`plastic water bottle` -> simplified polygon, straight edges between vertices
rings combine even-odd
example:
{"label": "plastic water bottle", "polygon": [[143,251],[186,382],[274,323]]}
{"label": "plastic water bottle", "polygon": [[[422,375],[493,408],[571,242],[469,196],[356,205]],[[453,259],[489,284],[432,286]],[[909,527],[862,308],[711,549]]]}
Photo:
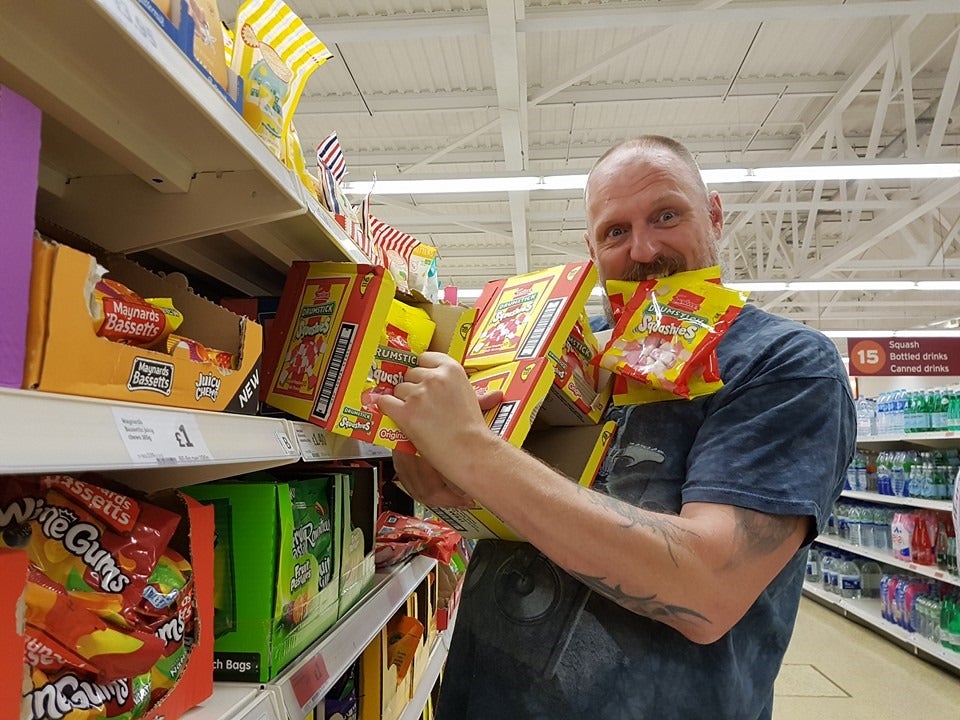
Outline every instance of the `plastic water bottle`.
{"label": "plastic water bottle", "polygon": [[862,564],[860,568],[861,582],[861,590],[863,598],[870,598],[875,599],[880,597],[880,583],[882,575],[882,571],[880,565],[872,560],[868,560]]}
{"label": "plastic water bottle", "polygon": [[859,567],[852,559],[848,557],[841,564],[839,572],[839,580],[838,584],[840,592],[840,596],[847,599],[860,599],[862,594],[862,579]]}
{"label": "plastic water bottle", "polygon": [[805,576],[805,580],[809,582],[820,583],[821,579],[820,560],[820,551],[814,547],[810,547],[808,550]]}

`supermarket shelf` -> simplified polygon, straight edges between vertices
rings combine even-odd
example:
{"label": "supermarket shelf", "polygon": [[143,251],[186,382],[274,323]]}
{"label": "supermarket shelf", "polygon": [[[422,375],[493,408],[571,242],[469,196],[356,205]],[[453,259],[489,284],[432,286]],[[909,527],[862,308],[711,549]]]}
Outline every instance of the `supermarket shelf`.
{"label": "supermarket shelf", "polygon": [[183,716],[183,720],[288,720],[281,713],[275,697],[272,693],[263,691],[258,685],[215,683],[213,695],[206,701],[190,710]]}
{"label": "supermarket shelf", "polygon": [[428,698],[438,679],[446,659],[448,649],[442,634],[435,639],[428,661],[427,666],[411,698],[399,716],[399,720],[419,720]]}
{"label": "supermarket shelf", "polygon": [[883,495],[875,492],[849,491],[841,491],[841,496],[845,498],[890,505],[921,508],[950,512],[953,504],[947,500],[934,500],[921,498],[903,497]]}
{"label": "supermarket shelf", "polygon": [[[299,461],[300,453],[289,422],[285,420],[211,412],[194,411],[57,394],[0,388],[0,473],[108,471],[138,487],[151,490],[187,485],[244,472],[273,467]],[[137,424],[154,439],[145,442],[130,439],[130,433],[123,430]],[[177,431],[187,431],[192,447],[182,451],[176,440]]]}
{"label": "supermarket shelf", "polygon": [[295,421],[291,423],[303,461],[310,462],[339,459],[358,459],[389,458],[391,454],[389,449],[330,432],[309,423]]}
{"label": "supermarket shelf", "polygon": [[805,582],[803,588],[804,595],[840,613],[845,617],[852,618],[874,629],[920,657],[937,663],[956,674],[960,674],[960,654],[936,644],[920,635],[908,631],[882,618],[880,601],[873,599],[861,599],[855,600],[838,597],[813,584]]}
{"label": "supermarket shelf", "polygon": [[335,682],[352,664],[404,601],[435,566],[435,560],[420,555],[389,573],[377,575],[377,583],[364,599],[270,684],[279,694],[287,718],[302,718],[320,702]]}
{"label": "supermarket shelf", "polygon": [[419,720],[428,698],[436,684],[447,658],[454,625],[452,624],[439,633],[429,657],[427,666],[413,695],[401,714],[399,720]]}
{"label": "supermarket shelf", "polygon": [[870,548],[860,547],[833,536],[825,535],[819,535],[816,539],[817,543],[830,546],[847,551],[853,554],[867,557],[884,564],[910,571],[916,574],[932,578],[948,584],[960,587],[960,576],[948,572],[933,566],[920,565],[900,560],[888,553]]}
{"label": "supermarket shelf", "polygon": [[[249,228],[258,259],[282,271],[293,258],[355,260],[359,251],[292,173],[270,152],[221,93],[135,0],[76,0],[65,4],[10,0],[0,16],[0,81],[30,100],[44,112],[38,215],[89,239],[109,251],[130,252],[170,245],[170,255],[193,257],[191,243],[176,243]],[[203,270],[226,283],[236,282],[235,272],[225,263]]]}
{"label": "supermarket shelf", "polygon": [[948,448],[960,446],[960,432],[954,431],[939,431],[937,432],[907,433],[887,435],[863,436],[858,436],[856,445],[865,447],[878,446],[890,447],[891,445],[902,446],[916,445],[937,448]]}

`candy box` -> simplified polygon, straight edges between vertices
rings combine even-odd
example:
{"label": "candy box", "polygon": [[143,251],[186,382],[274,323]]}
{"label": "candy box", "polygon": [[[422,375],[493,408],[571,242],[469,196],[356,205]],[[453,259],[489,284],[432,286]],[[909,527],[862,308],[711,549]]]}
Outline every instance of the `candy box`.
{"label": "candy box", "polygon": [[383,267],[345,263],[297,261],[293,263],[286,280],[273,327],[264,351],[261,399],[269,405],[332,431],[344,434],[354,430],[368,431],[372,426],[371,413],[361,410],[361,395],[395,291],[395,283]]}
{"label": "candy box", "polygon": [[466,347],[463,364],[469,373],[505,364],[512,361],[542,357],[561,358],[564,345],[597,282],[597,271],[591,261],[581,261],[499,280],[488,283],[475,304],[477,317]]}
{"label": "candy box", "polygon": [[[412,453],[416,452],[414,446],[399,429],[393,420],[372,408],[364,401],[365,395],[362,389],[359,396],[353,395],[346,396],[340,414],[341,420],[331,428],[333,432],[384,447]],[[427,350],[446,353],[458,358],[463,339],[469,330],[470,312],[458,306],[426,303],[407,303],[413,307],[423,310],[436,326]],[[388,364],[395,368],[403,368],[403,362],[414,363],[416,358],[412,356],[405,361],[390,363],[391,349],[379,344],[374,353],[375,360],[382,365]],[[352,418],[366,418],[364,423],[353,422]]]}
{"label": "candy box", "polygon": [[[615,435],[616,423],[609,421],[601,425],[544,428],[530,432],[524,439],[523,448],[559,472],[586,487],[592,486]],[[495,515],[480,505],[469,508],[431,508],[434,513],[466,538],[475,539],[501,538],[506,540],[519,541],[524,539]]]}
{"label": "candy box", "polygon": [[0,168],[0,235],[3,240],[3,261],[0,265],[0,386],[20,387],[23,383],[32,254],[32,248],[39,166],[41,114],[40,110],[7,87],[0,85],[0,155],[3,159]]}
{"label": "candy box", "polygon": [[376,520],[378,513],[378,485],[379,467],[358,462],[340,468],[338,475],[340,504],[340,594],[338,606],[338,617],[343,617],[364,595],[373,586],[375,570],[375,550]]}
{"label": "candy box", "polygon": [[401,715],[411,696],[413,688],[413,671],[401,674],[399,664],[391,662],[391,646],[402,634],[399,630],[417,623],[415,595],[410,595],[364,650],[361,656],[359,720],[395,720]]}
{"label": "candy box", "polygon": [[35,240],[24,386],[38,390],[193,409],[256,414],[263,330],[260,326],[193,293],[181,275],[161,277],[120,256],[101,259],[110,277],[143,297],[169,297],[185,318],[177,333],[212,348],[230,353],[236,358],[235,369],[226,369],[211,361],[197,362],[190,357],[122,344],[97,335],[87,300],[98,260],[90,255],[39,237]]}
{"label": "candy box", "polygon": [[278,483],[262,472],[237,481],[192,486],[184,490],[201,502],[212,507],[216,526],[214,612],[210,624],[216,637],[211,665],[215,679],[257,682],[268,681],[336,622],[339,593],[339,502],[336,477],[326,474]]}

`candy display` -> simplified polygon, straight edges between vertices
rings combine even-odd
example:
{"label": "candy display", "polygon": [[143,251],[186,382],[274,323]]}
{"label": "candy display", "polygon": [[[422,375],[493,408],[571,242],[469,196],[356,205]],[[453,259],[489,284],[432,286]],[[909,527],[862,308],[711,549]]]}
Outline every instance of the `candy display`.
{"label": "candy display", "polygon": [[[143,299],[120,282],[102,276],[96,283],[90,301],[90,309],[96,334],[116,342],[145,347],[160,343],[183,322],[183,315],[174,307],[171,298]],[[97,270],[105,272],[102,267]]]}
{"label": "candy display", "polygon": [[8,476],[0,494],[0,546],[25,550],[30,562],[24,594],[26,684],[22,696],[23,716],[30,719],[137,720],[172,689],[185,666],[194,633],[195,602],[190,562],[168,546],[180,521],[180,516],[153,503],[143,501],[112,488],[103,477],[46,476]]}

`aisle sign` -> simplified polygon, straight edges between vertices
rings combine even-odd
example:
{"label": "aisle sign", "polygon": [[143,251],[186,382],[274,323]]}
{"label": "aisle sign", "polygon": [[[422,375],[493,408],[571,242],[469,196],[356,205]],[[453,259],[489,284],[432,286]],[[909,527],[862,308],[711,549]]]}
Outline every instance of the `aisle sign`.
{"label": "aisle sign", "polygon": [[850,376],[960,376],[960,338],[893,337],[889,338],[852,338],[847,340]]}
{"label": "aisle sign", "polygon": [[166,465],[208,462],[214,459],[207,447],[195,418],[189,413],[164,412],[141,409],[113,407],[113,414],[119,434],[132,460],[138,463]]}

